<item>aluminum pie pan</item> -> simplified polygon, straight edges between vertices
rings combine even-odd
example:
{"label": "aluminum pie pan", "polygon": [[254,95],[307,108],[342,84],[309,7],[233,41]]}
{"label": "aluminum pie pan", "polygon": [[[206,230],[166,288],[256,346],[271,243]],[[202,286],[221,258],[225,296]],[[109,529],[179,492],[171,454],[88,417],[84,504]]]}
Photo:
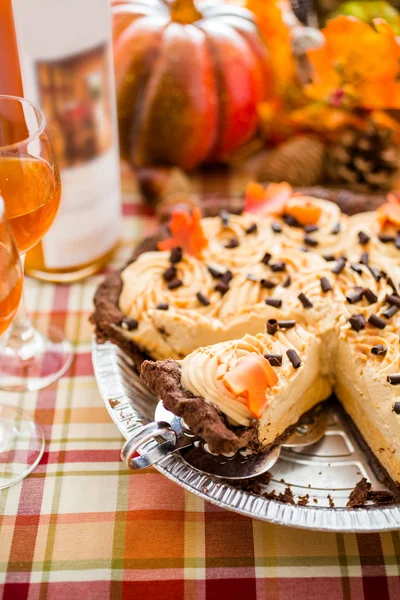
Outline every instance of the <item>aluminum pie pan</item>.
{"label": "aluminum pie pan", "polygon": [[[162,460],[154,466],[161,473],[185,489],[220,507],[257,519],[272,523],[314,530],[344,532],[365,532],[398,530],[400,522],[400,505],[372,506],[360,509],[350,509],[345,507],[348,496],[355,483],[364,475],[371,482],[375,490],[386,489],[374,467],[368,461],[356,438],[339,415],[333,414],[325,439],[310,449],[283,450],[280,458],[272,470],[273,477],[268,489],[282,492],[288,484],[296,496],[310,494],[310,503],[304,506],[280,502],[237,488],[202,473],[188,465],[176,453]],[[100,344],[94,339],[92,345],[92,357],[95,375],[100,393],[111,418],[127,440],[135,429],[153,420],[157,399],[152,396],[136,374],[132,360],[117,346],[110,342]],[[330,507],[329,497],[335,502],[336,507]]]}

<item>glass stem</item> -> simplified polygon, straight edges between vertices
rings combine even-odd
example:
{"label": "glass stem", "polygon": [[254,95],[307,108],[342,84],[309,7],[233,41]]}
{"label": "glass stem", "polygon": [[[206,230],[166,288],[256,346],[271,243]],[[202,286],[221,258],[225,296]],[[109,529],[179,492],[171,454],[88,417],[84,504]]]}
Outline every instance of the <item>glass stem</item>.
{"label": "glass stem", "polygon": [[[27,361],[37,356],[40,351],[41,341],[41,335],[36,331],[29,318],[25,307],[24,296],[23,292],[20,304],[16,315],[8,331],[4,337],[4,349],[6,354],[10,356],[17,356],[22,360]],[[21,255],[20,258],[22,264],[22,268],[24,267],[25,255]]]}

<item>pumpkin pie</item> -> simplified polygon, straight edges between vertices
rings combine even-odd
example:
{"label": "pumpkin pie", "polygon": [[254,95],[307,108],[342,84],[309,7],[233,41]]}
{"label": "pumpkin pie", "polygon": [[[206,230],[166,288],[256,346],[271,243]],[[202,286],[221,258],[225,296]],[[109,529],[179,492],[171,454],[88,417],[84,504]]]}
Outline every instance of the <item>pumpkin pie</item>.
{"label": "pumpkin pie", "polygon": [[[194,432],[203,437],[214,452],[230,452],[246,445],[266,449],[284,436],[303,414],[335,392],[373,452],[395,482],[400,482],[400,360],[398,349],[398,333],[400,325],[400,274],[396,256],[388,258],[385,252],[389,243],[379,239],[380,231],[391,232],[395,226],[385,212],[348,217],[332,202],[293,193],[284,183],[263,192],[257,184],[246,193],[245,210],[240,216],[222,212],[219,216],[200,219],[198,214],[174,216],[169,229],[161,232],[157,239],[147,240],[123,271],[109,275],[97,291],[93,317],[98,341],[115,341],[130,354],[148,387],[163,400],[166,408],[183,417]],[[361,241],[357,227],[369,238]]]}

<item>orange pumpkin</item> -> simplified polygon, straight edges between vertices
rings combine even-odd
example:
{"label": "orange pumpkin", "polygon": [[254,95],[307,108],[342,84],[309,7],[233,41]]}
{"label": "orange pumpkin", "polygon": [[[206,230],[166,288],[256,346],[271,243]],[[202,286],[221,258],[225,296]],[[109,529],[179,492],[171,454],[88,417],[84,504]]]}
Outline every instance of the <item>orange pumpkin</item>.
{"label": "orange pumpkin", "polygon": [[165,0],[113,0],[114,53],[121,153],[136,166],[155,164],[171,164],[190,169],[203,162],[220,161],[253,137],[258,125],[257,104],[269,96],[271,78],[268,56],[250,12],[243,8],[221,3],[217,0],[206,0],[195,5],[193,0],[174,0],[170,3]]}

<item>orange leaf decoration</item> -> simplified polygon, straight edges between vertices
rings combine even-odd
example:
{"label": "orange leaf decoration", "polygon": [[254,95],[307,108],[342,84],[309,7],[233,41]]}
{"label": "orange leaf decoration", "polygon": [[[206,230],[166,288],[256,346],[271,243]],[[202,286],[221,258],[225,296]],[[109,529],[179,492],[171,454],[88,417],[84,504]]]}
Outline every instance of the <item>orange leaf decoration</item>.
{"label": "orange leaf decoration", "polygon": [[187,211],[179,210],[173,211],[169,227],[172,237],[164,240],[158,243],[159,250],[169,250],[177,246],[181,247],[184,251],[193,256],[200,258],[203,250],[207,247],[208,241],[204,233],[201,223],[201,212],[198,207],[194,207],[191,213]]}
{"label": "orange leaf decoration", "polygon": [[224,375],[223,382],[230,391],[236,396],[245,396],[248,410],[258,419],[260,419],[267,405],[266,390],[278,383],[278,376],[268,361],[260,355],[254,354],[250,354],[240,359],[237,364]]}
{"label": "orange leaf decoration", "polygon": [[287,202],[293,194],[292,187],[287,182],[277,183],[271,183],[265,188],[260,184],[252,181],[248,183],[245,193],[245,211],[255,213],[261,216],[274,215],[279,215],[283,213]]}
{"label": "orange leaf decoration", "polygon": [[310,51],[306,54],[313,68],[312,80],[306,89],[307,96],[318,101],[324,101],[333,106],[346,108],[361,107],[367,109],[400,108],[400,83],[398,79],[399,71],[400,46],[397,42],[394,29],[382,20],[374,20],[373,26],[352,17],[340,16],[329,20],[323,32],[326,41],[322,47]]}
{"label": "orange leaf decoration", "polygon": [[312,199],[305,196],[296,196],[286,204],[285,213],[292,216],[302,225],[311,225],[316,224],[319,220],[322,212],[320,207],[315,204]]}
{"label": "orange leaf decoration", "polygon": [[388,194],[387,200],[385,204],[381,205],[377,210],[378,219],[381,224],[382,229],[387,223],[392,224],[396,226],[400,226],[400,201],[398,197],[394,194]]}

